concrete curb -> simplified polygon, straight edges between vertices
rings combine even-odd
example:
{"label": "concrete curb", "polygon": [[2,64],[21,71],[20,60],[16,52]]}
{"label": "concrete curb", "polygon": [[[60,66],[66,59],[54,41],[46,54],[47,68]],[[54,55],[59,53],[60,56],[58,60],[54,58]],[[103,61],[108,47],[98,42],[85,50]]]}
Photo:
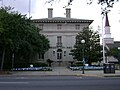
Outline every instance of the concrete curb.
{"label": "concrete curb", "polygon": [[105,74],[101,75],[93,74],[19,74],[21,75],[17,74],[14,74],[10,73],[12,74],[6,74],[2,75],[4,74],[0,75],[0,77],[5,76],[19,76],[17,77],[24,76],[29,76],[31,77],[34,76],[32,77],[37,76],[72,76],[85,77],[101,77],[99,78],[106,77],[120,77],[120,74]]}

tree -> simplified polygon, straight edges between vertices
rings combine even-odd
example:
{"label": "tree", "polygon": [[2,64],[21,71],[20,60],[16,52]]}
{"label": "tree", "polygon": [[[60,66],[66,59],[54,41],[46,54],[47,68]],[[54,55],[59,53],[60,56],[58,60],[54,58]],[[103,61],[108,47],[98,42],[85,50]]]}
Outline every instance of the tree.
{"label": "tree", "polygon": [[[39,34],[40,30],[34,25],[30,19],[31,18],[27,18],[26,15],[22,15],[19,13],[11,10],[14,10],[10,7],[0,8],[0,45],[2,49],[2,58],[1,65],[1,69],[2,71],[5,57],[9,57],[5,55],[7,53],[5,52],[9,52],[9,55],[12,55],[8,58],[12,58],[12,63],[15,61],[24,59],[23,60],[25,61],[26,59],[26,63],[29,63],[29,59],[34,55],[41,52],[44,53],[49,49],[49,42],[47,38],[43,35]],[[21,62],[23,62],[22,60]],[[23,59],[20,59],[21,58]]]}
{"label": "tree", "polygon": [[[106,8],[112,8],[115,2],[118,2],[120,0],[97,0],[98,2],[98,4],[105,5],[106,5]],[[86,0],[87,4],[91,4],[95,1],[92,0]],[[75,0],[68,0],[68,5],[66,6],[69,6],[73,4],[71,3]],[[48,0],[45,2],[50,3],[55,2],[57,0]],[[59,1],[60,1],[61,0],[59,0]]]}
{"label": "tree", "polygon": [[85,40],[84,48],[85,62],[89,64],[90,66],[92,62],[97,62],[103,60],[101,59],[102,55],[101,51],[102,47],[100,45],[100,38],[98,32],[94,32],[93,30],[88,28],[87,26],[86,28],[82,28],[84,29],[79,33],[78,34],[76,37],[76,44],[74,45],[74,49],[72,49],[70,54],[74,57],[72,58],[79,60],[77,61],[82,61],[83,55],[83,43],[82,45],[81,40]]}
{"label": "tree", "polygon": [[[102,6],[101,9],[101,14],[104,15],[106,14],[104,13],[111,11],[110,9],[113,8],[113,5],[120,0],[97,0],[98,2],[96,3]],[[65,6],[63,7],[65,8],[73,4],[71,3],[76,0],[68,0],[68,4]],[[52,3],[53,5],[53,2],[59,1],[58,2],[62,0],[47,0],[46,3]],[[95,1],[93,0],[86,0],[86,2],[89,6],[90,5]],[[81,0],[81,1],[82,1],[83,0]]]}
{"label": "tree", "polygon": [[[1,45],[0,46],[1,46],[3,52],[2,52],[2,60],[1,60],[1,71],[3,67],[3,64],[4,64],[5,52],[6,51],[6,48],[8,44],[11,43],[11,40],[8,38],[8,34],[6,28],[4,28],[5,26],[4,26],[6,23],[3,23],[6,22],[6,17],[9,17],[9,14],[7,13],[8,9],[4,9],[2,8],[0,9],[0,43]],[[6,25],[7,26],[7,25]],[[5,34],[6,33],[6,34]]]}
{"label": "tree", "polygon": [[118,61],[120,65],[120,50],[116,47],[112,48],[109,49],[109,51],[107,48],[106,52],[107,50],[107,56],[112,56],[116,58]]}

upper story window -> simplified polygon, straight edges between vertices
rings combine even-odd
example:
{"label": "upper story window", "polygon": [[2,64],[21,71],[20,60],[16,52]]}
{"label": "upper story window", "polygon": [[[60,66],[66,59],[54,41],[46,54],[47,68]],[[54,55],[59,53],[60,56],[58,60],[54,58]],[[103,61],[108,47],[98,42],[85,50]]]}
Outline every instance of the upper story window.
{"label": "upper story window", "polygon": [[81,40],[79,36],[76,36],[76,44],[78,44],[82,41],[79,40]]}
{"label": "upper story window", "polygon": [[57,43],[61,43],[62,41],[62,36],[57,36]]}
{"label": "upper story window", "polygon": [[75,29],[78,30],[80,29],[80,25],[75,25]]}
{"label": "upper story window", "polygon": [[61,47],[62,45],[62,36],[57,36],[57,47]]}
{"label": "upper story window", "polygon": [[57,24],[57,29],[62,29],[62,25],[61,24]]}
{"label": "upper story window", "polygon": [[43,24],[39,24],[39,27],[42,31],[43,29]]}

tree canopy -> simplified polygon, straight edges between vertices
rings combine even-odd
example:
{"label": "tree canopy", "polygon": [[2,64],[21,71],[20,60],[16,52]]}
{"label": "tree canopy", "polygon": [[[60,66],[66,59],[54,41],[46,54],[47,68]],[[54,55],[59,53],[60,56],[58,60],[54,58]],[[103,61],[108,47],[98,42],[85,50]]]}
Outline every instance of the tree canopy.
{"label": "tree canopy", "polygon": [[[107,8],[112,7],[113,7],[114,3],[120,0],[98,0],[98,4],[105,5],[106,3],[106,7],[109,7]],[[87,2],[87,4],[91,4],[95,1],[93,0],[86,0]],[[75,0],[68,0],[68,5],[69,5]]]}
{"label": "tree canopy", "polygon": [[[101,51],[102,47],[100,45],[100,38],[98,33],[93,31],[93,30],[88,28],[87,26],[86,28],[82,28],[84,29],[78,33],[78,35],[76,37],[76,44],[74,45],[74,49],[72,49],[70,54],[74,57],[72,58],[79,60],[77,61],[82,61],[83,56],[83,52],[84,54],[84,56],[86,63],[88,63],[90,66],[92,62],[97,62],[103,60],[101,59],[102,55]],[[82,44],[81,40],[85,40],[84,46],[83,46],[83,42]],[[83,51],[83,47],[84,48],[84,52]]]}
{"label": "tree canopy", "polygon": [[[96,0],[99,2],[96,4],[106,5],[106,8],[112,8],[115,2],[118,2],[120,0]],[[91,4],[95,1],[93,0],[86,0],[86,1],[87,4]],[[68,0],[68,5],[66,6],[72,5],[72,2],[76,0]],[[55,2],[57,0],[47,0],[46,2],[48,3]],[[59,1],[61,0],[58,0]]]}
{"label": "tree canopy", "polygon": [[[4,58],[9,56],[4,55],[6,54],[4,53],[9,52],[11,56],[12,55],[14,54],[18,61],[22,56],[26,57],[24,56],[31,57],[29,56],[34,55],[38,53],[45,53],[49,48],[49,42],[47,38],[43,35],[40,34],[40,29],[39,29],[34,25],[30,19],[31,18],[27,18],[26,15],[23,15],[17,12],[13,11],[14,10],[10,7],[8,7],[2,8],[4,7],[0,8],[0,46],[2,49],[2,56],[1,65],[1,69],[3,68]],[[30,61],[28,60],[27,60],[28,62]]]}
{"label": "tree canopy", "polygon": [[[102,6],[101,9],[101,14],[103,15],[107,12],[109,12],[112,7],[113,9],[113,5],[120,0],[86,0],[86,2],[89,6],[90,5],[94,2],[97,1],[97,4]],[[65,8],[69,6],[73,4],[71,3],[75,1],[76,0],[68,0],[68,4],[63,7]],[[46,3],[52,3],[58,1],[58,2],[62,0],[46,0]],[[83,0],[81,0],[81,1],[82,1]]]}
{"label": "tree canopy", "polygon": [[107,56],[114,56],[118,61],[120,65],[120,50],[116,47],[112,48],[106,50],[107,52]]}

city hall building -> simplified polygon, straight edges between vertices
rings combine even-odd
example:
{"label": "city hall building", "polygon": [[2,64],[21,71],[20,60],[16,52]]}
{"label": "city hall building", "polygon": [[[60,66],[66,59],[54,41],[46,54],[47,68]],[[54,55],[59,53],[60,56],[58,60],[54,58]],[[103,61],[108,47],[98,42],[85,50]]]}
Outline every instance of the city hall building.
{"label": "city hall building", "polygon": [[45,61],[48,59],[49,59],[54,61],[54,65],[57,65],[61,63],[61,65],[66,66],[68,63],[69,62],[74,60],[72,56],[73,55],[70,55],[71,48],[72,50],[75,44],[76,40],[75,38],[78,33],[82,30],[83,30],[84,27],[89,27],[89,26],[93,21],[94,20],[89,20],[81,19],[71,18],[71,10],[70,8],[66,8],[66,17],[53,17],[53,8],[48,8],[48,18],[36,19],[31,20],[34,22],[37,27],[41,29],[40,33],[45,35],[48,39],[50,42],[50,49],[44,54],[39,54],[38,57],[38,62]]}

